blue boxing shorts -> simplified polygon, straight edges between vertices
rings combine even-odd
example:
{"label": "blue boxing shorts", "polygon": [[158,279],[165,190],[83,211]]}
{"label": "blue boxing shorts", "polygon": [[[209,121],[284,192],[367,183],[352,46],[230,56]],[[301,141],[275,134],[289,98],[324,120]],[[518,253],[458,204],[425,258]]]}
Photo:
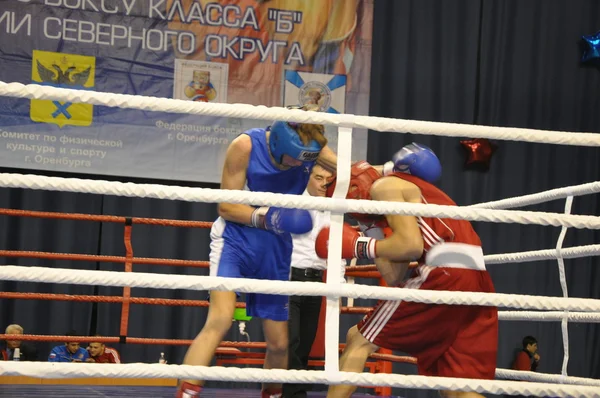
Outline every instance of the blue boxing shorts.
{"label": "blue boxing shorts", "polygon": [[[268,231],[226,221],[219,217],[214,223],[211,229],[210,260],[210,276],[289,281],[291,267],[292,241],[291,235],[276,235]],[[277,321],[288,321],[288,296],[256,293],[246,293],[246,312],[250,316]]]}

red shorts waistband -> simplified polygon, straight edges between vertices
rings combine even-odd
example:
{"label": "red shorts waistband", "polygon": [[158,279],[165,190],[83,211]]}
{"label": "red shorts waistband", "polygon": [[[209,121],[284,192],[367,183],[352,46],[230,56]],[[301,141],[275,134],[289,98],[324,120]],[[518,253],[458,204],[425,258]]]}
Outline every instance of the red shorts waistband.
{"label": "red shorts waistband", "polygon": [[482,248],[478,246],[461,243],[444,243],[432,246],[427,253],[425,259],[425,264],[437,267],[460,268],[477,270],[482,271],[486,271]]}

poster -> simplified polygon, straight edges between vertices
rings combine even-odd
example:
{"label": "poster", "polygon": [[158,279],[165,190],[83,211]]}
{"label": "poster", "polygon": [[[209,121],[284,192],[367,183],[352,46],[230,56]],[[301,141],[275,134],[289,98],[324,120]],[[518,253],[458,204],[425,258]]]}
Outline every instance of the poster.
{"label": "poster", "polygon": [[173,98],[183,100],[199,102],[227,103],[227,92],[228,64],[224,63],[215,63],[199,61],[191,61],[176,59],[175,62]]}
{"label": "poster", "polygon": [[[373,0],[3,0],[0,12],[0,81],[176,99],[188,101],[278,106],[316,104],[322,112],[368,115]],[[219,182],[226,150],[231,140],[249,128],[267,127],[268,121],[155,112],[44,100],[31,100],[0,97],[0,167],[196,182]],[[366,158],[366,131],[354,130],[353,159]],[[327,126],[326,134],[334,151],[337,144],[337,129]]]}

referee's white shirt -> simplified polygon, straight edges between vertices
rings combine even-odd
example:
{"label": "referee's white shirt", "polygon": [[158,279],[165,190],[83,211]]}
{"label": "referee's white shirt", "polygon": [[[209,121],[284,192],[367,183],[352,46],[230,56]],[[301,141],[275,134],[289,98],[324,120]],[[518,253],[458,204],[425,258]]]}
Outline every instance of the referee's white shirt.
{"label": "referee's white shirt", "polygon": [[[327,266],[326,260],[318,257],[315,250],[315,241],[321,229],[330,225],[330,212],[326,211],[308,210],[311,215],[313,223],[313,229],[308,233],[300,235],[292,234],[293,244],[293,250],[291,260],[291,266],[295,268],[304,269],[309,268],[321,270],[326,270]],[[346,261],[342,259],[341,272],[342,281],[344,281],[344,277]],[[306,190],[302,195],[310,196]]]}

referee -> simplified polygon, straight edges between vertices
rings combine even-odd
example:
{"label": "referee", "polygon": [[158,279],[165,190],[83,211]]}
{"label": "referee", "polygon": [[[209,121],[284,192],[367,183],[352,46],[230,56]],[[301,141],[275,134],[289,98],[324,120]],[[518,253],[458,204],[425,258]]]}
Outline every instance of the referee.
{"label": "referee", "polygon": [[[307,369],[309,355],[317,332],[322,300],[322,296],[289,296],[289,310],[288,331],[289,335],[288,360],[288,369]],[[291,281],[312,282],[323,282],[323,272],[326,268],[326,260],[318,258],[315,252],[315,240],[320,230],[330,224],[330,213],[316,210],[309,210],[313,219],[313,228],[311,232],[301,235],[293,235],[293,249],[291,263]],[[327,180],[332,177],[332,173],[316,164],[313,169],[304,195],[324,197],[326,193]],[[311,385],[303,384],[283,384],[283,398],[306,398]],[[343,277],[345,261],[343,260],[341,279]]]}

